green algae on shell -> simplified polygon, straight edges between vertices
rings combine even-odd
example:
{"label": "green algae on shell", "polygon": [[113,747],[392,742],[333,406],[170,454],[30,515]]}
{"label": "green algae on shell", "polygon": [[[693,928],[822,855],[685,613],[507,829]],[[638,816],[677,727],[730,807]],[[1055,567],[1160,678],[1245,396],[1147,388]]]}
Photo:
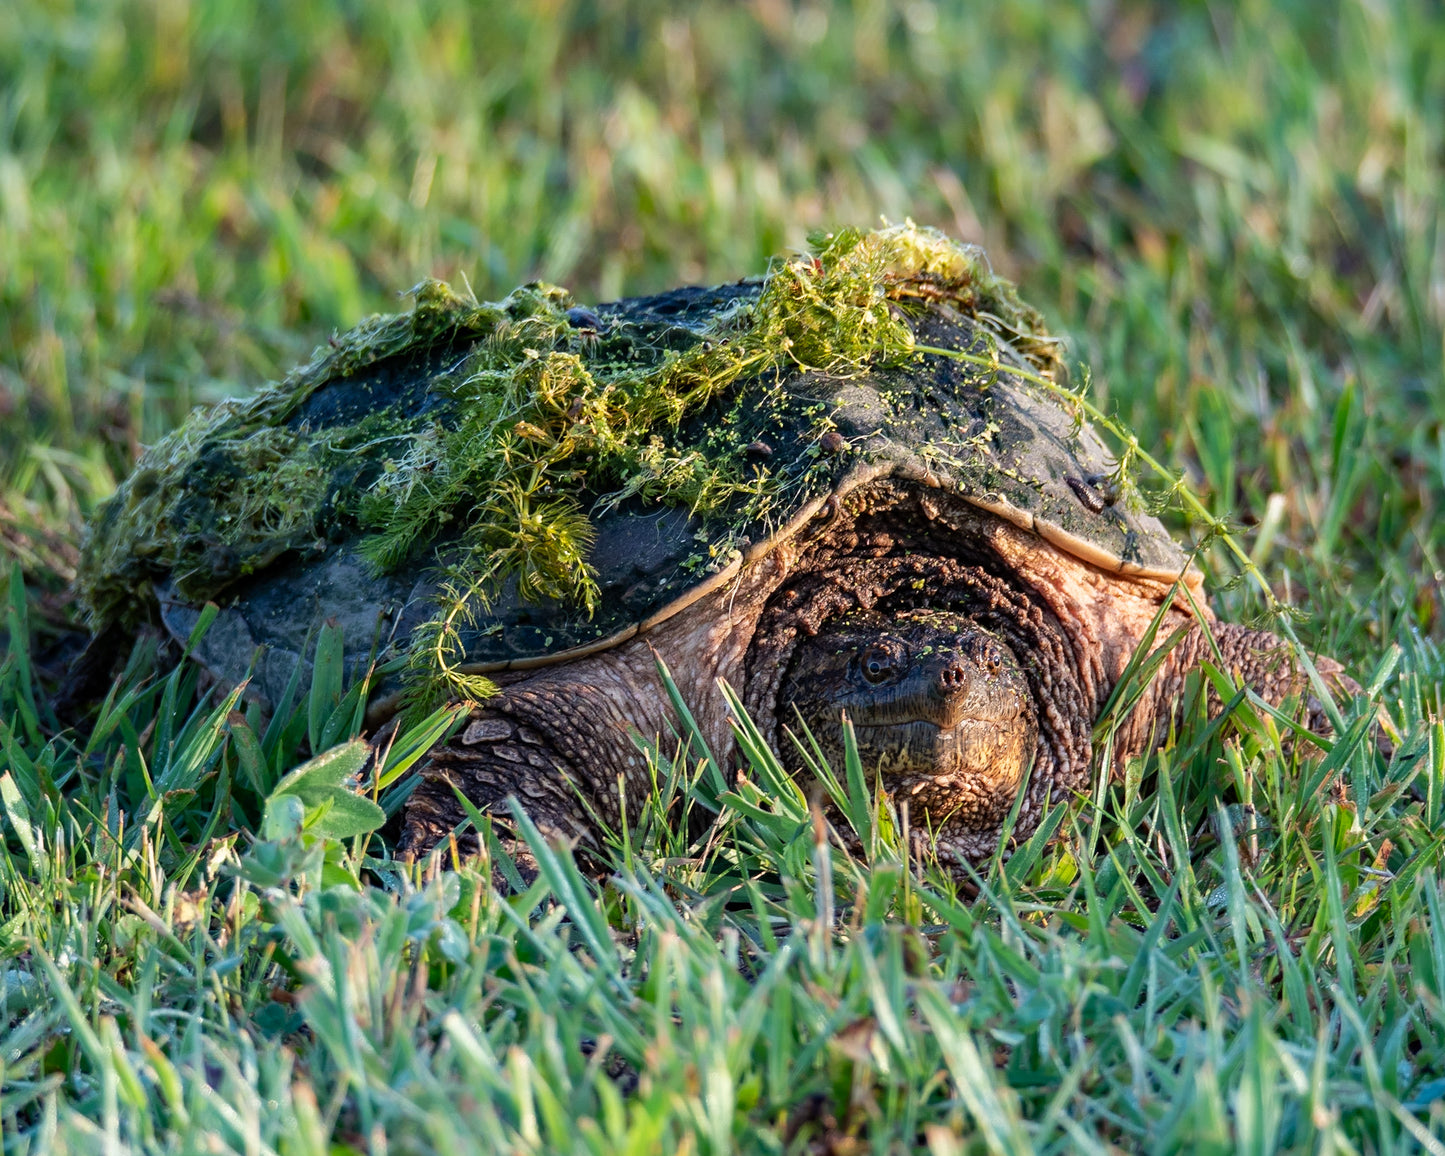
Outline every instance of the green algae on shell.
{"label": "green algae on shell", "polygon": [[[848,479],[890,470],[960,490],[981,505],[1109,568],[1177,575],[1184,560],[1162,529],[1097,482],[1116,465],[1064,398],[1037,385],[1061,382],[1062,361],[1040,318],[973,248],[912,224],[819,237],[813,253],[780,262],[762,279],[581,309],[563,289],[526,285],[498,304],[477,303],[434,281],[419,286],[412,312],[365,322],[277,386],[193,417],[150,451],[98,516],[85,550],[79,589],[95,625],[147,615],[159,590],[174,628],[207,598],[245,605],[211,630],[231,670],[264,641],[277,665],[318,617],[348,620],[348,651],[372,645],[377,607],[396,607],[389,630],[408,638],[413,676],[438,694],[485,695],[485,672],[548,661],[612,643],[725,576]],[[916,346],[957,350],[962,359],[917,352]]]}

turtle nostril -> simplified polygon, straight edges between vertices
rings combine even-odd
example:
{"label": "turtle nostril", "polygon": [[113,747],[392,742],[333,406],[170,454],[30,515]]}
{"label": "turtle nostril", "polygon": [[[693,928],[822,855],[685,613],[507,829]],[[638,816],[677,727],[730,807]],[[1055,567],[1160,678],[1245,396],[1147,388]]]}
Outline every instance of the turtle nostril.
{"label": "turtle nostril", "polygon": [[965,674],[961,666],[954,665],[946,667],[939,673],[938,684],[941,690],[946,691],[956,690],[964,684]]}

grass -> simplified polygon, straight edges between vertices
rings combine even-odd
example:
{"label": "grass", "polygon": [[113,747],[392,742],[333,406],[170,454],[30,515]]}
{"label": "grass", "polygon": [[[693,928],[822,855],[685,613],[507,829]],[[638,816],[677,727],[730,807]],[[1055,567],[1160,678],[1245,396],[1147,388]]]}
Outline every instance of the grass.
{"label": "grass", "polygon": [[[1445,239],[1441,226],[1445,21],[1429,3],[1145,5],[710,5],[682,15],[641,4],[493,6],[20,0],[0,9],[0,530],[9,564],[0,689],[1,1129],[5,1151],[551,1151],[1439,1150],[1445,1142],[1445,932],[1439,862],[1445,802],[1440,513],[1445,486]],[[656,750],[660,800],[722,812],[696,846],[673,817],[620,841],[604,888],[538,842],[539,883],[503,899],[486,863],[394,864],[364,811],[325,801],[351,770],[356,699],[330,674],[268,727],[201,689],[197,670],[141,641],[109,703],[77,727],[62,727],[49,696],[82,519],[136,457],[196,404],[254,388],[428,274],[468,282],[485,298],[539,275],[595,299],[754,272],[817,226],[873,222],[881,212],[980,240],[1093,371],[1093,397],[1234,530],[1307,645],[1345,659],[1400,736],[1392,756],[1378,754],[1354,704],[1339,738],[1316,760],[1246,701],[1219,727],[1191,715],[1164,752],[1053,817],[1057,836],[989,866],[974,897],[899,852],[899,817],[865,795],[862,767],[837,768],[849,822],[868,836],[862,862],[829,839],[763,747],[748,749],[737,788],[725,797],[699,745]],[[1221,614],[1252,620],[1269,604],[1217,537],[1204,554]],[[393,806],[421,732],[397,738],[377,805]]]}

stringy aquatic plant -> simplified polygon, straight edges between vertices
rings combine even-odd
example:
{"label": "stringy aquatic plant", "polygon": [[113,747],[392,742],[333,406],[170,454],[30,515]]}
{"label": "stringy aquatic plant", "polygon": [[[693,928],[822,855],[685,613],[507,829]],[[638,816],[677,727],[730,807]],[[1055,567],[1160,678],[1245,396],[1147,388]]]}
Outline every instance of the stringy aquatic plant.
{"label": "stringy aquatic plant", "polygon": [[[444,540],[438,613],[417,630],[409,649],[410,680],[422,697],[483,697],[494,689],[486,679],[460,671],[461,631],[511,583],[525,601],[566,601],[592,613],[599,595],[587,558],[594,534],[583,495],[594,495],[594,515],[631,498],[765,528],[788,492],[817,479],[748,465],[746,440],[725,423],[700,438],[678,438],[685,420],[732,391],[736,407],[780,406],[779,379],[797,369],[844,377],[903,362],[916,353],[909,311],[942,301],[979,321],[991,339],[1052,383],[1062,380],[1062,363],[1038,313],[990,270],[980,250],[908,223],[872,231],[846,230],[814,238],[812,253],[777,262],[751,296],[687,329],[609,328],[555,286],[526,285],[500,303],[478,303],[435,281],[418,287],[412,313],[367,320],[277,387],[197,415],[151,450],[99,516],[86,548],[79,587],[95,627],[147,614],[154,582],[168,579],[187,600],[209,598],[288,552],[323,552],[328,543],[361,532],[363,555],[381,572],[409,565]],[[432,405],[405,407],[374,400],[351,422],[314,422],[306,404],[320,388],[384,362],[413,356]],[[808,411],[820,431],[828,428],[827,406]],[[725,559],[703,557],[698,566],[721,565]]]}

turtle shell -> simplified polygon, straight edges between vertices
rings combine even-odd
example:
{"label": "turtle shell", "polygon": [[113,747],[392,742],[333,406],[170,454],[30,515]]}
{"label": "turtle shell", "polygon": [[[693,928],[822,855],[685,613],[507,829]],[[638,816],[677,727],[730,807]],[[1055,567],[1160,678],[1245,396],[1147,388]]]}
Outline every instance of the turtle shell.
{"label": "turtle shell", "polygon": [[[703,514],[583,480],[578,501],[596,533],[588,560],[595,574],[597,598],[593,613],[567,600],[527,601],[513,584],[502,589],[461,634],[468,671],[487,673],[549,665],[607,649],[672,617],[800,530],[830,500],[883,475],[943,488],[1108,572],[1200,585],[1183,552],[1156,518],[1144,512],[1099,435],[1064,400],[1020,375],[1030,364],[985,324],[942,301],[915,305],[907,320],[917,346],[976,354],[987,365],[928,352],[849,376],[770,370],[763,378],[738,383],[683,419],[669,444],[714,454],[721,440],[741,450],[742,468],[766,480],[776,497],[764,517],[749,518],[741,501]],[[218,591],[188,589],[183,574],[160,574],[155,585],[164,623],[180,639],[191,634],[207,596],[223,607],[194,653],[208,667],[231,682],[252,676],[252,694],[274,705],[307,649],[307,639],[323,621],[341,627],[348,659],[394,651],[436,610],[437,572],[455,543],[443,534],[421,556],[384,574],[362,556],[360,528],[343,525],[325,540],[280,545],[264,563]],[[462,327],[447,338],[397,350],[314,383],[285,419],[285,426],[320,440],[384,404],[393,412],[445,423],[450,411],[438,383],[448,377],[475,337]],[[713,288],[691,288],[569,311],[581,354],[602,335],[650,349],[684,349],[717,336],[719,317],[743,314],[758,300],[760,281]]]}

